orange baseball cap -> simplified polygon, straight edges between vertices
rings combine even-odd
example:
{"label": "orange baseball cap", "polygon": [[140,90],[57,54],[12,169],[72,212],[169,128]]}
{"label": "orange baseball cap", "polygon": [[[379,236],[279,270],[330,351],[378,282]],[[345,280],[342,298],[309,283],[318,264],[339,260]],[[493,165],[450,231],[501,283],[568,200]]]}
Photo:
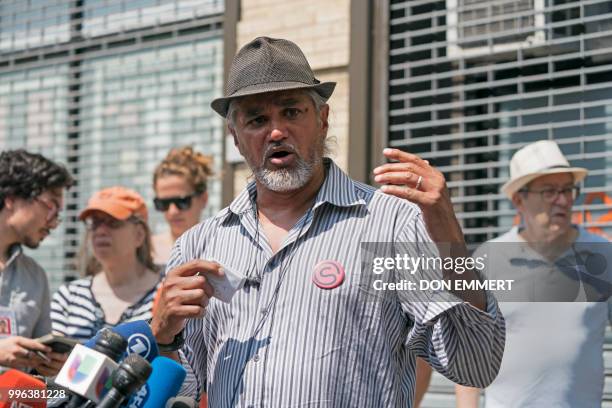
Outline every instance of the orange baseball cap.
{"label": "orange baseball cap", "polygon": [[146,205],[142,197],[136,191],[119,186],[116,186],[104,189],[97,192],[89,199],[87,207],[79,215],[79,220],[85,220],[93,211],[101,211],[108,214],[117,219],[121,220],[125,220],[133,216],[135,216],[145,221],[148,219],[148,213]]}

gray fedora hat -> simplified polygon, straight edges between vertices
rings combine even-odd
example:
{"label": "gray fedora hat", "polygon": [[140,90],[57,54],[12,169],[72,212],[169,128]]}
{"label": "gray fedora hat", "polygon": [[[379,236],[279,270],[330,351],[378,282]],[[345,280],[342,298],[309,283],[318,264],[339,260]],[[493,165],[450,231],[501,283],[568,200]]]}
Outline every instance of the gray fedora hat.
{"label": "gray fedora hat", "polygon": [[239,97],[263,93],[296,89],[314,89],[325,101],[332,95],[336,82],[321,82],[315,78],[312,70],[304,54],[296,44],[288,40],[265,37],[258,37],[242,47],[233,60],[228,77],[224,97],[214,99],[211,103],[211,107],[221,116],[226,117],[230,100]]}

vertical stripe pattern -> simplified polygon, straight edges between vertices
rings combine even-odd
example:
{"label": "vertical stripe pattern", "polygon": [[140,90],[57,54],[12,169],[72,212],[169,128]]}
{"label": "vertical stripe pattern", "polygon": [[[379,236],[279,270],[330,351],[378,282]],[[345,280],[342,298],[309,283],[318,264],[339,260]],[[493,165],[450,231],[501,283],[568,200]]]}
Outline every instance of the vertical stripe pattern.
{"label": "vertical stripe pattern", "polygon": [[[247,276],[260,277],[260,284],[249,284],[235,295],[229,305],[212,298],[203,319],[188,320],[185,330],[186,343],[181,355],[192,372],[181,392],[195,397],[206,389],[211,407],[286,407],[293,406],[334,407],[411,407],[415,383],[415,356],[421,356],[440,372],[457,383],[484,387],[494,379],[500,366],[505,336],[504,320],[493,297],[487,293],[487,311],[483,312],[457,299],[448,302],[449,294],[443,293],[431,302],[407,302],[394,295],[382,301],[367,300],[360,292],[361,242],[431,242],[417,206],[404,200],[377,192],[374,188],[351,180],[331,160],[326,160],[327,175],[313,206],[293,228],[277,253],[273,254],[267,241],[259,229],[254,211],[255,185],[251,184],[223,211],[186,232],[176,243],[167,270],[193,259],[212,259]],[[314,266],[325,260],[338,261],[347,272],[343,284],[333,290],[323,290],[312,283]]]}

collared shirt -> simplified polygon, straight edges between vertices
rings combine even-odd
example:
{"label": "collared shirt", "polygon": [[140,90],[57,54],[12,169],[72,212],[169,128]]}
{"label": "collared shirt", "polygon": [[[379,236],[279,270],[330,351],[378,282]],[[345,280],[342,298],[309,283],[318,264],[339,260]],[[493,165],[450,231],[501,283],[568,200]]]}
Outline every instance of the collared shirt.
{"label": "collared shirt", "polygon": [[[3,270],[0,271],[0,308],[8,313],[16,321],[12,323],[11,335],[17,335],[30,338],[34,338],[48,334],[51,330],[49,285],[45,271],[31,258],[23,253],[22,248],[18,245],[14,245],[10,251],[10,257]],[[0,314],[5,315],[1,310]]]}
{"label": "collared shirt", "polygon": [[[181,393],[196,396],[206,388],[210,407],[246,406],[263,407],[313,406],[346,407],[411,407],[415,383],[415,357],[420,356],[453,381],[483,387],[495,378],[504,349],[504,320],[493,297],[487,295],[487,311],[483,312],[455,298],[455,302],[410,303],[365,301],[360,294],[360,242],[414,242],[418,239],[430,241],[418,207],[410,202],[377,191],[372,187],[353,181],[330,161],[326,160],[326,178],[311,209],[293,227],[275,255],[257,222],[255,204],[256,189],[253,182],[223,211],[186,232],[176,243],[167,270],[194,259],[211,259],[258,282],[247,285],[227,304],[213,297],[208,304],[204,318],[188,320],[185,330],[186,344],[182,352],[195,376],[198,389],[185,385]],[[341,264],[346,274],[344,282],[336,289],[324,290],[313,284],[312,276],[316,265],[331,260]]]}
{"label": "collared shirt", "polygon": [[[536,301],[532,302],[500,302],[507,326],[506,347],[499,375],[485,391],[486,408],[528,407],[601,408],[604,383],[604,369],[603,350],[606,327],[612,316],[611,301],[593,302],[580,301],[580,296],[577,301],[553,302]],[[553,264],[528,246],[524,239],[520,236],[518,228],[514,227],[508,232],[480,247],[474,256],[484,252],[495,253],[495,273],[506,278],[513,278],[517,286],[525,280],[529,283],[533,282],[531,276],[539,274],[562,273],[557,266],[567,264],[564,258],[574,258],[574,252],[588,251],[602,254],[606,259],[606,265],[612,265],[612,243],[579,227],[579,233],[573,248],[560,255]],[[611,270],[609,266],[605,272],[609,276]],[[568,263],[576,263],[573,259]]]}

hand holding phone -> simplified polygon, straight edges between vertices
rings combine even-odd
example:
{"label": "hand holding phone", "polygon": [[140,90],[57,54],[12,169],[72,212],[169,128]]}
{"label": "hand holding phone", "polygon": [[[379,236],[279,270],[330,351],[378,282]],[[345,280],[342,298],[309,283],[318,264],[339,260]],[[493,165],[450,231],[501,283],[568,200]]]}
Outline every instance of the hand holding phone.
{"label": "hand holding phone", "polygon": [[39,342],[51,348],[53,352],[60,353],[69,353],[75,345],[80,343],[76,340],[68,337],[51,334],[46,335],[36,339]]}
{"label": "hand holding phone", "polygon": [[33,364],[32,366],[39,374],[47,376],[52,376],[56,375],[66,361],[68,355],[74,346],[78,341],[67,337],[50,334],[34,340],[51,349],[51,352],[44,352],[40,350],[33,350],[37,357],[41,359],[42,363]]}

